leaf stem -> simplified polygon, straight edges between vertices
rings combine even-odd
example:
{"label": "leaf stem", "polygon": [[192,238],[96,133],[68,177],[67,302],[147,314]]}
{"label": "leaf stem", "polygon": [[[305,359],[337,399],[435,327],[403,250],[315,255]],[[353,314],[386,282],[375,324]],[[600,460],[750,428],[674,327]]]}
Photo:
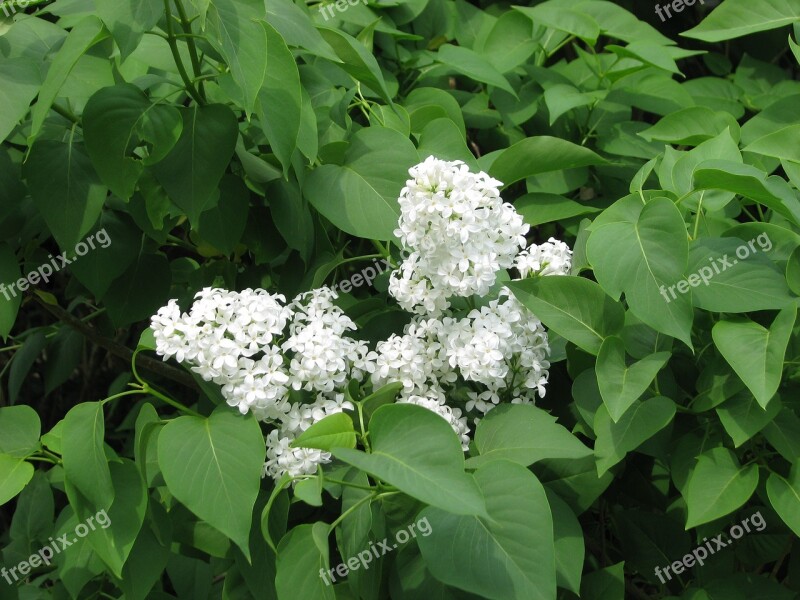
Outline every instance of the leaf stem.
{"label": "leaf stem", "polygon": [[347,516],[358,508],[366,502],[370,502],[374,499],[378,498],[379,496],[376,491],[366,496],[358,501],[352,506],[344,512],[335,520],[329,525],[329,534],[334,531],[335,527],[339,525]]}
{"label": "leaf stem", "polygon": [[[195,77],[198,78],[202,76],[202,70],[198,52],[194,37],[196,37],[192,32],[191,25],[191,21],[187,18],[187,14],[183,5],[182,0],[174,0],[177,9],[184,35],[180,34],[175,34],[176,38],[185,36]],[[201,81],[199,85],[199,93],[203,100],[206,101],[205,92]]]}
{"label": "leaf stem", "polygon": [[198,92],[187,72],[180,56],[173,24],[173,17],[170,5],[170,0],[164,0],[164,4],[166,17],[167,41],[180,76],[190,96],[200,105],[205,105],[205,101]]}

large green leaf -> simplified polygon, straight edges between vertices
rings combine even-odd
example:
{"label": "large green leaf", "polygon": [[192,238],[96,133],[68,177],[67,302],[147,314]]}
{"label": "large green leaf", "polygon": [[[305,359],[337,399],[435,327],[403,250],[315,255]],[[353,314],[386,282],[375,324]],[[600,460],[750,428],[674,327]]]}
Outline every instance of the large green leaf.
{"label": "large green leaf", "polygon": [[509,282],[508,286],[517,298],[549,328],[591,354],[597,354],[605,338],[621,331],[624,321],[624,312],[622,306],[608,297],[596,283],[583,278],[571,276],[551,276],[540,278]]}
{"label": "large green leaf", "polygon": [[594,421],[594,430],[597,437],[595,448],[597,473],[601,476],[609,469],[623,459],[627,453],[634,450],[670,423],[676,412],[675,404],[669,398],[657,396],[644,401],[637,401],[616,423],[612,420],[604,405],[597,409]]}
{"label": "large green leaf", "polygon": [[305,183],[303,191],[310,203],[324,216],[340,229],[350,234],[369,239],[392,240],[400,212],[397,198],[408,177],[408,169],[419,161],[417,151],[407,137],[392,129],[379,127],[370,127],[361,130],[354,135],[345,155],[344,165],[324,165],[312,171]]}
{"label": "large green leaf", "polygon": [[335,447],[354,448],[356,444],[356,437],[352,419],[348,414],[341,412],[330,415],[319,421],[300,434],[292,443],[292,447],[315,448],[328,451]]}
{"label": "large green leaf", "polygon": [[[17,315],[22,299],[22,295],[16,288],[12,289],[8,289],[4,283],[0,290],[3,295],[0,299],[0,336],[6,339],[12,328],[16,320]],[[7,243],[0,243],[0,280],[3,282],[16,282],[20,276],[20,267],[14,252]]]}
{"label": "large green leaf", "polygon": [[565,7],[552,0],[533,7],[523,7],[515,6],[514,8],[521,11],[532,20],[535,25],[541,25],[578,37],[591,46],[595,43],[600,33],[600,28],[597,22],[589,15],[579,10],[573,10],[569,7]]}
{"label": "large green leaf", "polygon": [[334,456],[396,487],[407,494],[421,501],[457,514],[486,516],[485,503],[475,482],[464,470],[464,457],[459,438],[446,421],[431,411],[419,406],[408,404],[396,404],[380,407],[370,421],[369,431],[372,448],[369,454],[354,449],[338,448],[331,449]]}
{"label": "large green leaf", "polygon": [[743,505],[750,497],[755,490],[759,480],[758,466],[753,464],[742,468],[733,451],[723,447],[717,447],[702,453],[690,476],[686,489],[685,498],[688,509],[686,530],[728,515]]}
{"label": "large green leaf", "polygon": [[33,201],[59,246],[71,252],[74,247],[94,225],[99,217],[108,191],[100,182],[85,151],[84,144],[77,141],[74,127],[65,141],[39,140],[31,148],[24,168],[24,172]]}
{"label": "large green leaf", "polygon": [[20,58],[8,58],[0,62],[0,103],[3,107],[0,117],[0,141],[4,141],[20,121],[28,112],[31,102],[38,92],[41,81],[41,76],[36,64],[31,59],[19,57]]}
{"label": "large green leaf", "polygon": [[796,225],[800,226],[800,201],[785,180],[775,175],[769,176],[761,170],[751,165],[739,164],[730,161],[710,160],[701,164],[694,173],[694,184],[697,189],[718,189],[730,191],[760,203],[780,214]]}
{"label": "large green leaf", "polygon": [[92,510],[108,509],[112,504],[115,494],[108,462],[104,448],[105,427],[103,405],[97,402],[79,404],[69,411],[64,420],[62,434],[62,454],[64,470],[67,481],[79,491],[88,501]]}
{"label": "large green leaf", "polygon": [[700,238],[691,242],[687,281],[692,288],[693,305],[708,311],[736,313],[783,308],[792,301],[785,276],[763,251],[767,245],[761,243],[770,239],[759,235],[757,244],[751,239],[751,246],[731,238]]}
{"label": "large green leaf", "polygon": [[502,182],[506,186],[531,176],[543,173],[586,166],[605,164],[605,160],[591,150],[562,139],[548,136],[539,136],[525,138],[499,153],[489,170],[489,174]]}
{"label": "large green leaf", "polygon": [[158,449],[159,464],[170,492],[196,515],[233,540],[246,556],[250,557],[249,538],[253,510],[258,493],[266,454],[264,439],[257,421],[251,417],[241,417],[224,405],[207,418],[184,416],[169,422],[159,434]]}
{"label": "large green leaf", "polygon": [[771,473],[766,484],[766,489],[770,503],[787,526],[793,531],[795,535],[800,536],[800,468],[795,462],[787,479],[776,473]]}
{"label": "large green leaf", "polygon": [[219,104],[195,106],[181,109],[183,128],[180,138],[167,156],[152,167],[156,176],[176,205],[184,211],[193,225],[197,225],[200,214],[214,202],[218,185],[233,155],[238,137],[238,126],[236,117],[229,107]]}
{"label": "large green leaf", "polygon": [[626,355],[624,341],[619,336],[610,336],[605,339],[600,349],[597,360],[596,367],[598,386],[605,405],[613,421],[617,422],[627,410],[647,389],[650,384],[666,363],[670,356],[670,352],[660,352],[651,354],[629,366],[626,363]]}
{"label": "large green leaf", "polygon": [[24,458],[34,453],[39,447],[39,439],[41,432],[41,423],[37,412],[29,406],[25,405],[0,407],[0,453],[19,458]]}
{"label": "large green leaf", "polygon": [[762,31],[783,27],[800,20],[800,6],[792,0],[727,0],[722,3],[697,26],[683,33],[684,36],[708,42],[716,42],[727,40]]}
{"label": "large green leaf", "polygon": [[351,36],[337,30],[323,27],[319,29],[324,40],[334,51],[341,61],[339,66],[355,79],[366,85],[376,94],[388,104],[392,104],[392,95],[388,89],[383,75],[376,59],[366,48],[363,44]]}
{"label": "large green leaf", "polygon": [[255,109],[270,145],[284,167],[284,173],[288,172],[293,154],[298,147],[301,127],[302,103],[302,89],[298,69],[293,55],[278,32],[265,22],[260,25],[266,37],[266,62],[267,68],[263,85],[258,95]]}
{"label": "large green leaf", "polygon": [[87,539],[97,554],[118,578],[122,578],[124,566],[132,550],[143,524],[148,503],[147,488],[134,462],[129,460],[123,460],[123,462],[110,464],[112,482],[115,492],[114,501],[107,512],[107,525],[96,527],[88,534]]}
{"label": "large green leaf", "polygon": [[103,23],[95,15],[88,15],[78,22],[72,29],[50,65],[45,79],[39,92],[38,99],[32,110],[31,116],[32,120],[30,136],[32,140],[37,137],[51,108],[61,89],[78,61],[90,48],[108,35],[104,30]]}
{"label": "large green leaf", "polygon": [[[172,150],[181,135],[183,124],[179,110],[171,105],[151,103],[141,90],[132,84],[122,84],[101,90],[92,96],[84,109],[84,136],[89,156],[102,181],[118,196],[126,200],[132,196],[137,182],[145,165],[159,162]],[[135,156],[134,150],[146,143],[148,152],[146,156]]]}
{"label": "large green leaf", "polygon": [[0,506],[17,496],[25,487],[32,478],[34,474],[34,469],[32,465],[21,458],[11,456],[4,454],[0,454]]}
{"label": "large green leaf", "polygon": [[264,27],[255,19],[264,17],[264,0],[215,0],[210,5],[206,17],[206,29],[207,39],[222,56],[230,69],[233,79],[242,92],[243,107],[248,117],[254,110],[256,102],[267,73],[268,56],[266,33]]}
{"label": "large green leaf", "polygon": [[324,40],[304,11],[290,0],[271,0],[266,3],[266,19],[269,24],[278,31],[288,45],[302,48],[307,51],[332,61],[339,62],[338,57],[330,46]]}
{"label": "large green leaf", "polygon": [[302,524],[289,531],[279,543],[277,555],[277,575],[275,583],[279,600],[334,600],[337,595],[331,585],[325,582],[330,580],[330,574],[323,580],[323,575],[329,570],[328,525],[322,522],[311,524]]}
{"label": "large green leaf", "polygon": [[721,133],[731,125],[732,118],[725,112],[715,111],[703,106],[694,106],[666,115],[655,124],[638,134],[649,141],[656,140],[674,144],[681,144],[696,145]]}
{"label": "large green leaf", "polygon": [[792,305],[781,311],[768,329],[752,321],[720,321],[711,329],[714,343],[722,355],[753,394],[760,405],[764,408],[776,392],[780,384],[785,353],[796,317],[796,306]]}
{"label": "large green leaf", "polygon": [[657,198],[644,205],[635,220],[627,219],[603,225],[592,231],[585,250],[599,283],[612,298],[618,298],[623,291],[633,314],[652,328],[682,340],[691,347],[690,333],[693,317],[690,295],[679,295],[671,299],[666,292],[682,278],[688,262],[688,238],[683,218],[673,202],[666,198]]}
{"label": "large green leaf", "polygon": [[528,466],[542,459],[555,458],[580,458],[591,455],[591,450],[546,412],[531,405],[506,405],[495,408],[478,424],[475,434],[475,446],[479,454],[467,460],[467,467],[474,468],[501,459]]}
{"label": "large green leaf", "polygon": [[516,97],[516,93],[507,80],[488,60],[471,49],[450,44],[445,44],[440,47],[436,56],[437,60],[451,69],[476,81],[497,87]]}
{"label": "large green leaf", "polygon": [[111,33],[120,50],[120,56],[123,61],[136,50],[145,34],[151,30],[158,22],[164,11],[163,0],[122,0],[112,3],[101,0],[94,0],[94,7],[97,14]]}
{"label": "large green leaf", "polygon": [[767,404],[766,408],[762,408],[748,390],[744,390],[736,394],[715,409],[724,428],[734,442],[734,446],[738,447],[751,438],[773,420],[781,410],[782,405],[777,395]]}
{"label": "large green leaf", "polygon": [[581,525],[569,505],[550,489],[545,489],[553,518],[555,555],[557,582],[558,586],[569,590],[577,594],[580,590],[581,577],[585,555],[584,535]]}
{"label": "large green leaf", "polygon": [[431,535],[416,538],[427,566],[436,578],[449,585],[495,600],[550,600],[555,597],[556,579],[555,552],[552,515],[544,488],[535,476],[521,465],[505,461],[497,461],[479,468],[473,476],[486,502],[488,518],[454,514],[437,507],[425,508],[419,518],[427,518],[430,523]]}

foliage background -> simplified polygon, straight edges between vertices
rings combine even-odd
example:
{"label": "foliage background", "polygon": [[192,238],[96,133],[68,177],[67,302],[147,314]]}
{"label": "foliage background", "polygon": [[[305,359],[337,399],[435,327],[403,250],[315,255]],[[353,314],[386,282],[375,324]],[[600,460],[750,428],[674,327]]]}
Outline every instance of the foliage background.
{"label": "foliage background", "polygon": [[[800,588],[800,553],[792,553],[800,527],[800,423],[797,400],[796,298],[800,290],[800,85],[798,81],[800,5],[790,0],[729,0],[693,5],[662,24],[649,3],[561,0],[525,5],[457,0],[419,0],[357,3],[327,21],[315,6],[288,0],[58,0],[35,1],[0,23],[0,281],[10,283],[104,227],[112,238],[110,248],[93,251],[36,289],[0,302],[0,332],[9,343],[0,352],[0,542],[4,566],[15,565],[92,510],[108,507],[115,525],[34,573],[23,588],[0,585],[0,598],[180,597],[361,598],[794,598]],[[438,534],[329,589],[316,571],[407,525],[423,507],[413,491],[347,516],[328,548],[322,531],[354,497],[322,479],[291,495],[252,475],[264,448],[256,423],[213,410],[219,399],[186,373],[155,360],[143,335],[149,316],[171,297],[186,305],[203,286],[268,288],[288,295],[348,276],[373,256],[398,256],[391,238],[407,168],[431,154],[487,171],[505,183],[504,195],[533,227],[533,240],[559,236],[575,248],[575,276],[516,284],[513,291],[551,329],[556,352],[549,390],[540,412],[498,414],[484,426],[498,429],[491,442],[476,443],[466,466],[450,449],[448,434],[415,413],[410,423],[432,432],[416,441],[459,479],[479,465],[474,477],[513,487],[498,502],[530,509],[503,522],[484,549],[444,536],[452,516],[425,507]],[[176,483],[190,450],[205,447],[172,399],[204,415],[204,424],[248,464],[228,463],[216,485],[242,484],[244,510],[226,514],[208,500],[209,488]],[[665,587],[652,572],[758,510],[769,524]],[[341,300],[370,341],[400,330],[407,317],[387,298],[385,278]],[[773,245],[667,304],[658,292],[765,232]],[[135,349],[142,393],[98,404],[135,381],[130,359]],[[392,408],[375,424],[391,453],[408,451],[388,431]],[[344,466],[339,475],[367,481],[364,472]],[[281,541],[277,560],[262,536]],[[262,509],[272,495],[273,507],[261,523]]]}

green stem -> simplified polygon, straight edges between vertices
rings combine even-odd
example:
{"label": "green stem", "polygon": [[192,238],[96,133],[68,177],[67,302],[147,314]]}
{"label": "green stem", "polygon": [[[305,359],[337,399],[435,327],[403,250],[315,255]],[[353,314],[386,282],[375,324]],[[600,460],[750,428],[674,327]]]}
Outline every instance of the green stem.
{"label": "green stem", "polygon": [[51,107],[53,111],[75,124],[80,124],[80,119],[75,115],[69,109],[62,107],[55,103],[53,103]]}
{"label": "green stem", "polygon": [[360,429],[361,431],[361,439],[367,451],[371,453],[371,447],[368,439],[363,417],[363,407],[361,402],[356,402],[357,411],[358,411]]}
{"label": "green stem", "polygon": [[367,491],[375,491],[375,488],[370,486],[365,486],[361,485],[325,477],[324,481],[343,486],[350,487]]}
{"label": "green stem", "polygon": [[334,531],[335,527],[339,525],[347,516],[358,508],[366,502],[370,502],[374,499],[376,499],[379,495],[373,492],[372,494],[366,496],[358,501],[352,506],[339,516],[335,521],[330,524],[329,529],[329,534]]}
{"label": "green stem", "polygon": [[170,5],[170,0],[164,0],[164,4],[166,17],[167,41],[180,76],[190,96],[200,105],[205,105],[205,102],[198,92],[187,72],[180,56],[173,24],[173,17]]}
{"label": "green stem", "polygon": [[143,388],[139,389],[128,390],[108,397],[101,401],[101,404],[105,404],[116,399],[132,395],[141,395],[146,393]]}
{"label": "green stem", "polygon": [[46,462],[50,464],[58,464],[53,460],[51,459],[46,457],[34,456],[29,456],[24,460],[33,461]]}
{"label": "green stem", "polygon": [[163,394],[154,389],[147,384],[144,384],[143,391],[161,400],[179,410],[189,415],[197,417],[204,418],[201,414],[185,406]]}
{"label": "green stem", "polygon": [[[185,34],[193,70],[195,77],[202,77],[202,69],[197,48],[191,28],[191,23],[188,18],[182,2],[182,0],[175,0],[175,4],[179,15],[181,26]],[[201,82],[199,88],[199,92],[204,101],[207,99]]]}

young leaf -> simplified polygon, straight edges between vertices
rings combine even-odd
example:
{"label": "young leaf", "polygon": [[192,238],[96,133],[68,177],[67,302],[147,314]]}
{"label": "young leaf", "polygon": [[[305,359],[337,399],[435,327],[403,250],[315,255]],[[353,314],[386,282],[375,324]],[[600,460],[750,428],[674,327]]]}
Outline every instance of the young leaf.
{"label": "young leaf", "polygon": [[28,405],[0,407],[0,453],[19,458],[25,458],[36,452],[39,447],[39,439],[41,432],[41,424],[40,419],[36,411]]}
{"label": "young leaf", "polygon": [[328,451],[335,447],[352,448],[356,447],[356,436],[352,419],[348,414],[341,412],[330,415],[315,423],[301,434],[290,445],[295,448],[313,448]]}

